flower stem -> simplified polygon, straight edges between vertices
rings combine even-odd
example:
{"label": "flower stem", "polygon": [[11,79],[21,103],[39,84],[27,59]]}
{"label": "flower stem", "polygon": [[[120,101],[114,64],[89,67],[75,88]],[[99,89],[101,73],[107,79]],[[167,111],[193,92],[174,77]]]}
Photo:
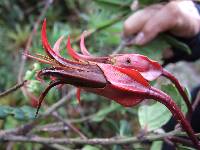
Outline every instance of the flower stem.
{"label": "flower stem", "polygon": [[163,69],[163,76],[168,77],[166,78],[170,79],[171,82],[174,83],[174,84],[183,98],[187,106],[188,110],[188,116],[187,116],[190,121],[191,116],[193,111],[192,106],[186,93],[184,90],[184,89],[181,85],[179,81],[178,81],[176,77],[169,72],[167,70]]}
{"label": "flower stem", "polygon": [[155,100],[165,105],[171,112],[175,118],[178,122],[179,123],[180,123],[182,127],[186,132],[191,140],[194,144],[195,147],[199,150],[200,150],[200,145],[198,144],[199,142],[197,138],[194,133],[194,132],[191,126],[186,119],[183,114],[178,107],[171,97],[166,94],[163,92],[153,87],[151,87],[149,94],[150,97]]}

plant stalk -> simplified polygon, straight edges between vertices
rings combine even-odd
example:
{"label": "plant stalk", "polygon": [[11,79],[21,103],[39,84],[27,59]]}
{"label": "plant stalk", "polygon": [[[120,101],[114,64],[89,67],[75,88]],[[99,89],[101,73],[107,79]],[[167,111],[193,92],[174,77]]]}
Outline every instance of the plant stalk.
{"label": "plant stalk", "polygon": [[186,132],[196,148],[199,150],[200,150],[200,147],[198,139],[195,135],[193,130],[191,126],[184,116],[182,112],[181,112],[179,108],[170,96],[169,96],[163,92],[153,87],[151,87],[149,94],[150,98],[151,98],[165,105],[171,112],[177,121],[177,122],[181,124],[182,127]]}
{"label": "plant stalk", "polygon": [[164,76],[170,80],[176,87],[183,98],[187,106],[188,110],[188,114],[187,117],[189,121],[191,117],[193,111],[192,106],[186,93],[184,90],[184,89],[181,85],[179,81],[178,81],[176,77],[169,72],[167,70],[163,69],[163,74],[162,72],[163,76]]}

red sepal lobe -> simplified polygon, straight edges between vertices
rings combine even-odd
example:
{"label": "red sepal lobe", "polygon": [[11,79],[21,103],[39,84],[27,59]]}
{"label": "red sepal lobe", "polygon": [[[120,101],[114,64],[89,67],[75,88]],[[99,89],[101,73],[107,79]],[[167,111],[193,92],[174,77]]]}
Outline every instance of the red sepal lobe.
{"label": "red sepal lobe", "polygon": [[129,69],[134,69],[138,71],[146,80],[151,81],[157,79],[162,73],[163,68],[162,67],[158,62],[151,60],[147,57],[139,54],[118,54],[114,56],[113,56],[112,60],[114,61],[113,65]]}
{"label": "red sepal lobe", "polygon": [[90,54],[85,46],[84,37],[84,33],[86,32],[83,32],[81,36],[80,45],[81,51],[83,55],[87,56],[91,56],[91,54]]}

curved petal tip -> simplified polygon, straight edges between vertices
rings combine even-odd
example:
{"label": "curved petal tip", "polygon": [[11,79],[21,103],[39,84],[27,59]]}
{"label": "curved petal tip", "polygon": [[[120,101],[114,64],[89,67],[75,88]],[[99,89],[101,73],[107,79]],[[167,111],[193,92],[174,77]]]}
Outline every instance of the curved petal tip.
{"label": "curved petal tip", "polygon": [[64,37],[65,36],[61,36],[56,42],[54,45],[53,49],[55,53],[56,52],[58,55],[60,50],[60,45]]}
{"label": "curved petal tip", "polygon": [[71,46],[70,37],[71,36],[68,36],[67,45],[66,44],[68,54],[69,54],[73,59],[78,60],[81,58],[79,56]]}
{"label": "curved petal tip", "polygon": [[42,26],[41,34],[41,38],[43,47],[45,50],[47,54],[50,58],[54,58],[53,57],[51,54],[51,47],[49,43],[48,42],[46,31],[46,19],[44,19]]}
{"label": "curved petal tip", "polygon": [[87,56],[91,56],[91,54],[90,54],[85,46],[84,38],[86,33],[88,32],[86,31],[84,31],[81,36],[80,45],[81,50],[82,54]]}

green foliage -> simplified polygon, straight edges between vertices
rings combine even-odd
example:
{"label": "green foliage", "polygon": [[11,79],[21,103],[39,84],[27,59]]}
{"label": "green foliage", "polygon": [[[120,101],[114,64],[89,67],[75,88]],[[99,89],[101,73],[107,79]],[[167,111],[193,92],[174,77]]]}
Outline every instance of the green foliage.
{"label": "green foliage", "polygon": [[113,6],[122,7],[120,6],[125,6],[129,7],[132,1],[133,0],[124,0],[123,2],[120,0],[93,0],[96,2],[100,5],[103,4],[108,4],[106,5],[110,8]]}
{"label": "green foliage", "polygon": [[85,145],[82,149],[83,150],[100,150],[98,147],[89,145]]}
{"label": "green foliage", "polygon": [[157,103],[150,105],[151,106],[146,105],[140,106],[138,111],[138,115],[140,124],[143,129],[148,129],[146,130],[151,131],[159,128],[168,122],[171,117],[171,114],[167,108],[163,105],[157,102]]}
{"label": "green foliage", "polygon": [[169,43],[170,45],[178,50],[181,50],[187,52],[189,54],[191,54],[191,50],[188,45],[187,45],[184,43],[180,41],[179,41],[173,37],[169,35],[162,35],[165,41]]}
{"label": "green foliage", "polygon": [[162,147],[163,141],[154,141],[152,144],[151,149],[149,150],[162,150]]}
{"label": "green foliage", "polygon": [[120,120],[120,131],[119,132],[120,136],[131,136],[131,128],[129,123],[125,120]]}
{"label": "green foliage", "polygon": [[109,12],[111,14],[117,13],[121,12],[126,11],[128,10],[132,1],[133,0],[124,0],[123,2],[120,0],[93,0],[98,4],[97,7],[98,7],[104,11]]}
{"label": "green foliage", "polygon": [[32,70],[28,70],[26,71],[24,79],[26,80],[30,80],[35,79],[35,75],[37,71],[41,69],[41,65],[37,63],[34,63],[33,65],[33,69]]}
{"label": "green foliage", "polygon": [[16,126],[20,123],[12,116],[9,115],[5,118],[4,129],[12,129],[16,127],[18,127]]}
{"label": "green foliage", "polygon": [[8,37],[13,41],[15,42],[12,42],[12,45],[10,45],[10,49],[15,48],[24,47],[26,42],[27,42],[27,40],[31,31],[30,28],[31,27],[27,25],[23,27],[18,24],[17,24],[15,28],[15,31],[11,31],[7,33]]}
{"label": "green foliage", "polygon": [[23,121],[27,120],[31,120],[34,119],[36,110],[33,108],[29,106],[25,106],[25,105],[21,107],[12,107],[8,106],[0,105],[0,118],[3,119],[7,118],[9,116],[13,116],[15,119],[19,120],[23,120]]}
{"label": "green foliage", "polygon": [[170,44],[162,37],[160,36],[158,37],[151,42],[143,46],[133,46],[133,49],[130,49],[129,52],[131,51],[133,52],[142,54],[147,56],[152,59],[157,61],[162,62],[162,52],[167,49],[170,48]]}
{"label": "green foliage", "polygon": [[139,0],[140,3],[144,5],[149,5],[155,3],[157,3],[163,0]]}
{"label": "green foliage", "polygon": [[92,116],[92,121],[99,122],[103,120],[108,114],[117,110],[120,110],[121,106],[119,104],[111,103],[111,105],[107,107],[103,108],[99,111],[98,112],[93,118]]}

